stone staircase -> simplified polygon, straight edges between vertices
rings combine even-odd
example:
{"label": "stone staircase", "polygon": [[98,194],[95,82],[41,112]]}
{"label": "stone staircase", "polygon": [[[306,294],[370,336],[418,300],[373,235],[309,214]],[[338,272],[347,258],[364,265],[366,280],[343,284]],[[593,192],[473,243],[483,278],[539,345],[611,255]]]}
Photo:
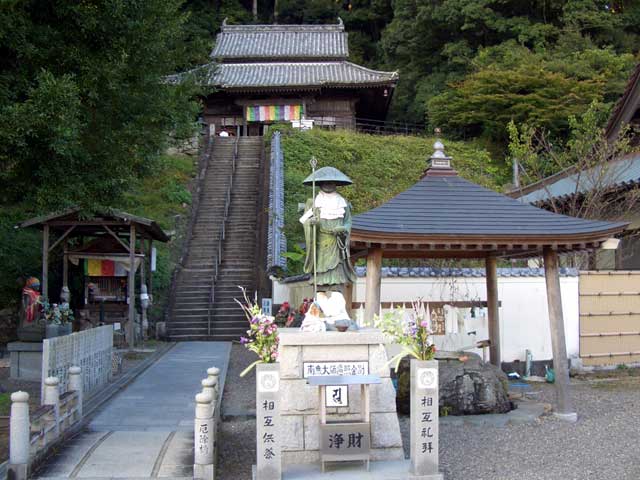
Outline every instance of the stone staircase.
{"label": "stone staircase", "polygon": [[238,137],[238,153],[226,221],[224,225],[224,240],[220,243],[229,179],[232,171],[235,137],[216,137],[213,142],[212,151],[201,192],[192,235],[183,267],[176,278],[174,301],[167,327],[171,340],[237,340],[247,330],[247,322],[243,312],[233,299],[242,297],[241,286],[252,296],[256,286],[256,267],[257,211],[260,159],[263,146],[262,137]]}

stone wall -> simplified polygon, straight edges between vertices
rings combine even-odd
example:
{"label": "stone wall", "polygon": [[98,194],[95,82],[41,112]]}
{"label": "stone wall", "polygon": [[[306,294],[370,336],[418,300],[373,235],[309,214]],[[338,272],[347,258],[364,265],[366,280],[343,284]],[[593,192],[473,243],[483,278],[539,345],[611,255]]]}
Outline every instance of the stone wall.
{"label": "stone wall", "polygon": [[[301,332],[296,329],[280,329],[280,378],[281,422],[283,435],[282,456],[284,465],[315,462],[319,461],[319,387],[308,386],[303,374],[304,362],[340,362],[361,361],[368,362],[369,374],[381,376],[381,384],[371,386],[371,460],[395,460],[404,458],[401,438],[395,403],[395,391],[391,381],[383,337],[380,331],[373,329],[365,329],[358,332],[333,332],[315,333]],[[328,408],[328,420],[358,420],[362,410],[359,385],[349,386],[349,407]]]}

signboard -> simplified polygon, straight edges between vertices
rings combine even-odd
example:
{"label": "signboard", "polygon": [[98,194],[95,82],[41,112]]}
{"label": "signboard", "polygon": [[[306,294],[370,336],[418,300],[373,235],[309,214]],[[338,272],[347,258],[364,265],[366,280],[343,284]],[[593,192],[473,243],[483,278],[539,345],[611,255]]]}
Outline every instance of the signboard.
{"label": "signboard", "polygon": [[325,390],[325,403],[326,407],[349,407],[348,390],[348,385],[341,385],[339,386],[327,386]]}
{"label": "signboard", "polygon": [[270,316],[272,316],[272,299],[270,298],[263,298],[261,303],[262,303],[261,307],[263,315]]}
{"label": "signboard", "polygon": [[370,450],[370,423],[358,422],[356,423],[346,423],[328,424],[320,425],[321,431],[321,452],[323,457],[345,457],[344,459],[368,458]]}
{"label": "signboard", "polygon": [[156,247],[152,247],[151,251],[151,255],[150,270],[155,273],[157,266],[157,252]]}
{"label": "signboard", "polygon": [[369,375],[369,366],[367,361],[345,361],[341,362],[303,362],[303,378],[308,378],[312,376],[337,376],[360,375]]}

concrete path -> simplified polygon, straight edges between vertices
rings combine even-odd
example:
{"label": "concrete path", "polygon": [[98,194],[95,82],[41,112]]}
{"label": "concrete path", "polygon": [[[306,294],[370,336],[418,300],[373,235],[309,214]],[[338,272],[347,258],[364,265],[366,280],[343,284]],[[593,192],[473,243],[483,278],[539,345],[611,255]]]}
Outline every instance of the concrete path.
{"label": "concrete path", "polygon": [[231,344],[227,342],[180,342],[115,397],[93,418],[83,432],[62,447],[59,452],[40,470],[35,478],[52,480],[69,478],[96,479],[114,478],[123,479],[171,478],[176,479],[193,478],[193,449],[194,397],[200,390],[200,380],[206,376],[206,369],[214,365],[221,369],[220,379],[222,392],[228,364]]}

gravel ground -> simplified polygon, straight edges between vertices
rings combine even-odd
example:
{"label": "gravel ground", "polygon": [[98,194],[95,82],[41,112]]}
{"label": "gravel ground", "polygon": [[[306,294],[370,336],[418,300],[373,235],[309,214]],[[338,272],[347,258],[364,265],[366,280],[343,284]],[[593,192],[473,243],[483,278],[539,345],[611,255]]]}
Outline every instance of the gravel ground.
{"label": "gravel ground", "polygon": [[[440,431],[440,467],[447,480],[640,480],[640,450],[638,443],[640,432],[640,376],[616,376],[618,372],[611,372],[614,377],[572,379],[572,394],[579,416],[577,424],[568,424],[550,416],[542,417],[536,424],[499,427],[485,427],[442,425]],[[255,421],[245,415],[255,408],[254,374],[240,380],[239,373],[256,358],[239,345],[234,345],[223,400],[223,420],[219,441],[219,479],[224,480],[243,480],[251,478],[251,466],[255,461]],[[407,458],[409,454],[409,416],[400,415],[399,419]],[[542,390],[541,401],[553,403],[554,395],[553,386],[541,384],[534,390]],[[244,416],[230,415],[233,411],[239,415],[244,411]]]}

